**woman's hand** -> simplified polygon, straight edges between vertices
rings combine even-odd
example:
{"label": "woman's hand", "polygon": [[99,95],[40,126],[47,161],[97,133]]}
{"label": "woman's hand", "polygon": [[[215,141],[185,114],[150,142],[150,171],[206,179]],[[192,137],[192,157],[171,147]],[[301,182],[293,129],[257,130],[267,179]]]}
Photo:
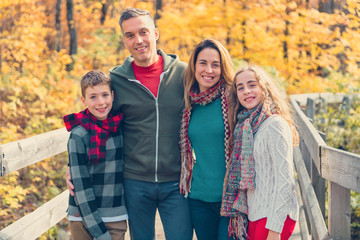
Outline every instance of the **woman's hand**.
{"label": "woman's hand", "polygon": [[74,186],[71,181],[71,178],[70,171],[69,167],[67,167],[66,174],[65,173],[66,184],[69,191],[72,196],[74,196],[74,190],[73,192]]}
{"label": "woman's hand", "polygon": [[267,235],[267,240],[280,240],[280,233],[270,230],[269,229],[268,237]]}

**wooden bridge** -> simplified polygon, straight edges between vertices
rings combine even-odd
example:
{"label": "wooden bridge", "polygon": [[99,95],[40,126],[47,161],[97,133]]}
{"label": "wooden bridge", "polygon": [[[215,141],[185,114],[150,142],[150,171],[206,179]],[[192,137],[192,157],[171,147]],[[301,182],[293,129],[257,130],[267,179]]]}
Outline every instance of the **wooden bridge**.
{"label": "wooden bridge", "polygon": [[[300,203],[300,218],[298,224],[300,228],[300,236],[302,240],[315,239],[350,239],[350,190],[360,193],[360,155],[354,154],[327,146],[323,138],[313,126],[310,121],[315,99],[323,99],[327,102],[342,102],[344,94],[317,93],[313,94],[291,95],[290,102],[295,114],[295,119],[300,137],[300,146],[294,149],[294,161],[296,169],[298,198]],[[66,143],[70,134],[63,128],[22,140],[0,145],[0,172],[2,176],[40,161],[66,151]],[[65,217],[68,202],[68,192],[67,190],[30,213],[0,231],[0,239],[24,239],[29,240],[37,238]],[[327,207],[327,225],[325,219],[326,209]],[[328,200],[326,205],[326,191]],[[306,111],[310,117],[305,115]]]}

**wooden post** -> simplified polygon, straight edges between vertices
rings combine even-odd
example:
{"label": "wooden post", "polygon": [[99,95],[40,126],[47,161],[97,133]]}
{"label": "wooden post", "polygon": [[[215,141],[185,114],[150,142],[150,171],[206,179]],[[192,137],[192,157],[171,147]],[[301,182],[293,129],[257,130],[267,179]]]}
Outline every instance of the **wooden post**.
{"label": "wooden post", "polygon": [[311,164],[312,162],[311,155],[305,143],[305,140],[303,139],[301,139],[300,143],[300,147],[301,151],[304,161],[306,168],[307,171],[310,176],[311,173]]}
{"label": "wooden post", "polygon": [[[317,169],[315,163],[314,165],[314,161],[312,161],[311,174],[311,178],[315,193],[317,197],[318,201],[323,217],[325,218],[325,206],[326,186],[326,182]],[[319,134],[324,141],[326,137],[324,133],[318,131]],[[320,149],[320,153],[321,155],[321,151]]]}
{"label": "wooden post", "polygon": [[310,120],[312,122],[314,121],[315,111],[315,101],[313,99],[309,98],[307,98],[306,111],[306,115]]}
{"label": "wooden post", "polygon": [[325,200],[326,190],[325,183],[325,179],[321,177],[321,176],[317,170],[317,169],[313,161],[312,160],[311,174],[311,178],[312,184],[314,188],[314,191],[318,201],[323,217],[325,218]]}
{"label": "wooden post", "polygon": [[350,104],[350,100],[349,96],[344,96],[343,100],[342,101],[342,107],[347,113],[349,116],[351,107]]}
{"label": "wooden post", "polygon": [[335,183],[329,181],[328,194],[328,226],[330,235],[332,236],[334,240],[350,239],[351,236],[350,233],[351,211],[350,213],[350,190],[342,187]]}

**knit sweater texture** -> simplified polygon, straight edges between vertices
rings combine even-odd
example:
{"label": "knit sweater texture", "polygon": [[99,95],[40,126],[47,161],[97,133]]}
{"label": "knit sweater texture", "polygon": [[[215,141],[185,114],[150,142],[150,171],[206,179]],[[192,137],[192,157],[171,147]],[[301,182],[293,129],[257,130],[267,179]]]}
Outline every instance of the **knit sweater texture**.
{"label": "knit sweater texture", "polygon": [[296,221],[298,218],[298,204],[295,189],[295,185],[293,161],[293,155],[292,134],[289,126],[285,120],[279,115],[273,115],[263,122],[255,136],[254,148],[253,152],[254,156],[256,177],[255,175],[256,188],[252,190],[248,190],[248,200],[249,212],[248,216],[250,221],[255,221],[266,217],[267,221],[265,227],[276,232],[281,232],[287,216]]}

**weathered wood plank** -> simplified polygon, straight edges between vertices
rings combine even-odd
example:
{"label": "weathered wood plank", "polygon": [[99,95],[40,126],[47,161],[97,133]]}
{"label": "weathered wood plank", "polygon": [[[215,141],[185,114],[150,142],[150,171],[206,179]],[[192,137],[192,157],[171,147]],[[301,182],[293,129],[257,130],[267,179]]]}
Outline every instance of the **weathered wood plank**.
{"label": "weathered wood plank", "polygon": [[332,237],[337,240],[347,239],[351,239],[350,228],[351,230],[351,221],[350,217],[351,213],[350,204],[350,190],[342,187],[335,183],[330,182],[328,190],[328,221],[329,231]]}
{"label": "weathered wood plank", "polygon": [[312,164],[312,159],[310,154],[305,143],[301,137],[300,138],[300,142],[299,147],[301,151],[302,157],[303,157],[304,163],[309,174],[310,174],[312,165],[313,163]]}
{"label": "weathered wood plank", "polygon": [[35,239],[45,232],[60,221],[66,216],[66,210],[68,206],[68,198],[69,194],[68,189],[62,193],[48,202],[44,204],[31,213],[28,214],[7,227],[0,231],[0,239],[3,240],[30,240]]}
{"label": "weathered wood plank", "polygon": [[[320,207],[324,218],[325,218],[325,212],[326,206],[325,208],[326,202],[326,181],[316,169],[314,166],[312,166],[311,179],[314,189],[315,193],[317,197],[318,201]],[[319,134],[322,139],[326,142],[326,135],[323,133],[319,131],[318,132]],[[320,153],[321,155],[321,150]]]}
{"label": "weathered wood plank", "polygon": [[295,166],[297,171],[299,183],[301,188],[302,198],[307,210],[311,226],[311,233],[314,239],[331,239],[329,234],[324,220],[321,211],[320,207],[317,201],[315,193],[301,155],[300,149],[296,146],[294,149],[294,158]]}
{"label": "weathered wood plank", "polygon": [[311,159],[313,159],[315,165],[319,173],[321,174],[320,151],[320,146],[324,146],[326,145],[324,141],[310,122],[307,117],[301,110],[300,106],[296,103],[297,98],[295,97],[298,95],[294,95],[290,97],[290,99],[291,105],[294,111],[294,117],[296,126],[301,137],[306,145],[311,157]]}
{"label": "weathered wood plank", "polygon": [[308,97],[309,98],[314,100],[320,98],[324,99],[326,102],[330,103],[334,103],[341,102],[346,94],[344,93],[335,93],[337,94],[331,93],[309,93],[305,94],[301,94],[293,95],[291,97],[297,98],[296,99],[296,100],[301,106],[305,106],[307,102]]}
{"label": "weathered wood plank", "polygon": [[312,98],[308,98],[307,100],[306,107],[306,114],[309,119],[311,119],[312,123],[314,121],[315,113],[315,102]]}
{"label": "weathered wood plank", "polygon": [[326,192],[325,179],[321,177],[315,166],[315,164],[312,164],[310,177],[311,175],[311,180],[317,200],[319,204],[323,216],[325,219],[325,208]]}
{"label": "weathered wood plank", "polygon": [[42,160],[60,153],[66,151],[66,146],[69,135],[65,128],[61,128],[56,130],[41,134],[21,140],[1,145],[0,146],[0,151],[2,154],[2,175],[4,175],[22,168]]}
{"label": "weathered wood plank", "polygon": [[300,209],[299,210],[299,219],[298,223],[300,227],[300,231],[301,239],[304,240],[310,240],[311,238],[309,234],[309,231],[305,214],[305,210],[306,210],[301,197],[301,192],[300,188],[299,181],[296,181],[296,192],[298,193],[297,197]]}
{"label": "weathered wood plank", "polygon": [[341,186],[354,191],[360,192],[360,155],[333,148],[328,146],[322,146],[321,149],[322,175],[322,177]]}

